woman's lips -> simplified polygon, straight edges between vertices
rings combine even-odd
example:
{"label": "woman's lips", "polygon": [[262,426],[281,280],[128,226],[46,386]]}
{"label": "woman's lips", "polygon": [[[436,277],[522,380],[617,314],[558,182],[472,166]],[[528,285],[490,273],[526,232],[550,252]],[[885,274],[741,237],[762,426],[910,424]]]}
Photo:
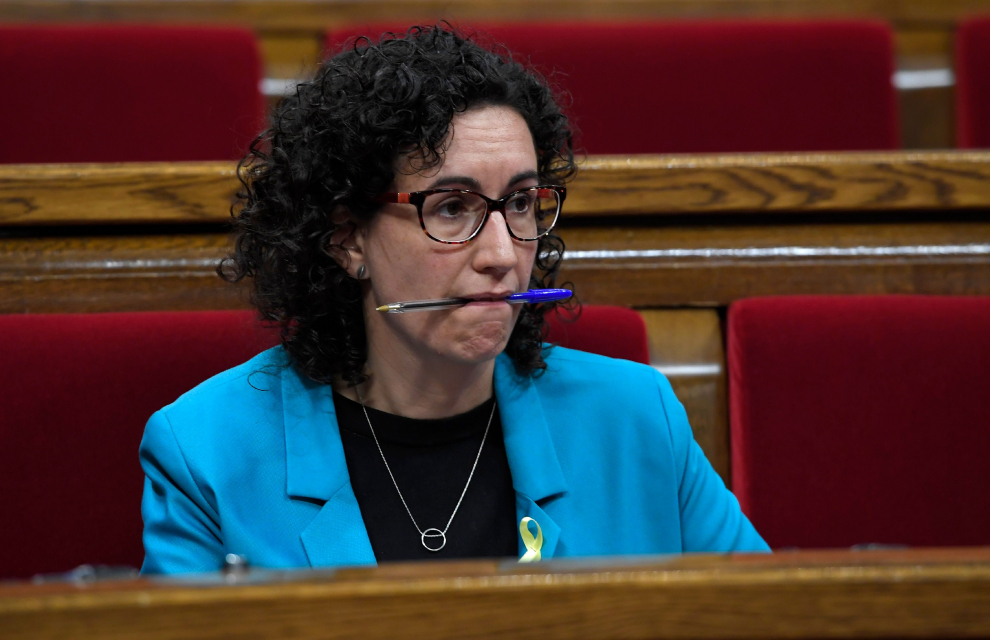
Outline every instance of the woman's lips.
{"label": "woman's lips", "polygon": [[485,299],[481,299],[479,300],[474,300],[470,302],[464,306],[508,306],[509,303],[502,299],[495,300]]}
{"label": "woman's lips", "polygon": [[504,299],[513,293],[511,290],[494,290],[496,291],[483,292],[462,296],[472,301],[468,303],[468,306],[499,305],[509,304]]}

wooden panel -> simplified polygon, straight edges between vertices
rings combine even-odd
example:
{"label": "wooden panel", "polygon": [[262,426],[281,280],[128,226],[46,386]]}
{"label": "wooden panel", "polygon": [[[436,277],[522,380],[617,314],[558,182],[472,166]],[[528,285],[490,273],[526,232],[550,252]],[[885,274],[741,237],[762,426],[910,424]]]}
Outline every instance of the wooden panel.
{"label": "wooden panel", "polygon": [[[705,214],[761,212],[795,212],[804,213],[864,211],[895,212],[928,208],[965,209],[990,207],[990,152],[948,152],[718,155],[704,156],[592,156],[586,161],[569,189],[565,216]],[[0,226],[27,225],[108,223],[227,222],[231,198],[238,186],[231,162],[100,165],[0,165]]]}
{"label": "wooden panel", "polygon": [[557,17],[580,19],[660,17],[673,18],[723,17],[804,17],[844,15],[887,19],[901,26],[947,25],[965,14],[990,11],[990,2],[982,0],[787,0],[612,0],[606,3],[595,0],[543,0],[537,3],[526,0],[284,0],[265,2],[250,0],[145,0],[122,2],[115,0],[5,0],[0,6],[0,19],[7,21],[93,21],[196,22],[245,24],[261,30],[309,30],[316,32],[333,23],[379,20],[386,14],[390,20],[433,20],[443,17],[457,19],[479,18],[526,19]]}
{"label": "wooden panel", "polygon": [[302,78],[312,73],[316,68],[322,52],[322,37],[309,31],[270,31],[260,34],[260,42],[265,68],[265,78]]}
{"label": "wooden panel", "polygon": [[737,299],[759,295],[887,293],[990,295],[990,222],[984,220],[947,222],[806,222],[743,224],[715,220],[708,224],[690,224],[649,227],[564,228],[561,232],[567,246],[561,278],[573,282],[582,300],[604,304],[622,304],[643,307],[689,306],[722,307]]}
{"label": "wooden panel", "polygon": [[226,285],[215,273],[216,264],[227,250],[229,242],[225,233],[176,236],[111,236],[105,237],[0,239],[0,313],[43,313],[156,310],[202,310],[239,308],[247,305],[247,287]]}
{"label": "wooden panel", "polygon": [[719,316],[715,310],[641,310],[648,333],[651,364],[668,378],[678,398],[685,407],[697,442],[725,483],[730,486],[728,421],[726,399],[727,395],[725,357]]}
{"label": "wooden panel", "polygon": [[574,183],[575,203],[568,197],[566,213],[570,216],[610,213],[635,214],[761,212],[825,212],[871,210],[895,211],[935,207],[946,209],[985,207],[990,196],[990,158],[983,152],[909,152],[895,153],[766,154],[687,156],[591,157]]}
{"label": "wooden panel", "polygon": [[[665,226],[566,227],[560,231],[567,245],[560,282],[571,281],[582,302],[640,307],[719,307],[746,296],[777,294],[865,293],[990,294],[990,221],[983,220],[872,222],[812,222],[736,224],[723,220],[673,219]],[[0,312],[27,312],[233,308],[243,305],[244,293],[221,283],[212,269],[227,248],[227,237],[218,231],[184,235],[129,235],[0,239]]]}
{"label": "wooden panel", "polygon": [[488,561],[388,565],[379,568],[248,576],[244,584],[225,585],[221,576],[163,582],[145,580],[73,585],[13,585],[0,587],[0,635],[8,640],[27,638],[119,639],[310,638],[505,638],[552,640],[567,638],[933,638],[986,637],[990,630],[990,549],[896,552],[783,553],[778,555],[706,556],[519,564]]}
{"label": "wooden panel", "polygon": [[955,92],[953,87],[934,87],[899,92],[899,101],[901,116],[901,128],[903,147],[910,149],[929,149],[950,148],[956,146],[955,111]]}
{"label": "wooden panel", "polygon": [[898,57],[902,59],[920,56],[934,56],[943,57],[946,62],[951,62],[951,56],[953,45],[953,36],[954,24],[943,22],[932,24],[920,24],[914,22],[900,25],[895,34],[895,46]]}
{"label": "wooden panel", "polygon": [[238,186],[235,165],[229,162],[204,163],[157,163],[53,165],[0,165],[0,225],[23,225],[108,223],[225,222],[229,220],[229,209]]}

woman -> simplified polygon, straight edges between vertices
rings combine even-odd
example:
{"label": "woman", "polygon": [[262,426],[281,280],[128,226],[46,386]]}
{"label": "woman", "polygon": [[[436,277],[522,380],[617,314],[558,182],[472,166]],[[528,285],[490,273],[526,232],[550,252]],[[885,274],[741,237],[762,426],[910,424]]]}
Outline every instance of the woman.
{"label": "woman", "polygon": [[[517,556],[532,559],[566,556],[767,549],[696,445],[683,409],[663,376],[648,367],[541,344],[546,306],[508,304],[506,295],[552,284],[564,247],[552,233],[574,165],[569,128],[544,81],[521,66],[443,28],[412,29],[408,34],[348,50],[326,61],[314,82],[305,83],[277,109],[272,128],[249,156],[234,252],[221,269],[228,280],[253,277],[254,301],[264,317],[282,326],[282,345],[200,385],[150,418],[140,451],[146,479],[143,509],[146,573],[216,570],[227,553],[243,554],[254,565],[272,567],[326,566],[395,560]],[[394,302],[454,297],[474,300],[465,306],[406,314],[380,313],[377,307]]]}

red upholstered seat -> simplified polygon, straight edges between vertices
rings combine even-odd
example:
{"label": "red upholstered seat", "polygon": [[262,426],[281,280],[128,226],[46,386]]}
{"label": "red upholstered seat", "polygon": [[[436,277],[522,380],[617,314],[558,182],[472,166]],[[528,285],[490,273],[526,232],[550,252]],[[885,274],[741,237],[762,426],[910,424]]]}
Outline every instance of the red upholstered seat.
{"label": "red upholstered seat", "polygon": [[611,306],[593,306],[583,306],[579,319],[573,322],[562,320],[552,313],[547,316],[549,327],[547,341],[567,348],[571,348],[616,358],[621,358],[645,364],[650,364],[648,341],[645,323],[639,313],[627,308]]}
{"label": "red upholstered seat", "polygon": [[990,17],[978,17],[962,21],[956,31],[955,52],[957,130],[958,146],[965,148],[990,148]]}
{"label": "red upholstered seat", "polygon": [[[143,558],[140,507],[143,479],[137,456],[144,425],[151,414],[207,378],[244,361],[277,342],[275,332],[261,328],[250,311],[42,315],[0,315],[0,487],[0,578],[26,577],[39,572],[64,572],[84,563],[140,566]],[[637,313],[624,309],[586,307],[578,323],[562,325],[555,321],[551,338],[570,346],[633,359],[647,359],[644,324]]]}
{"label": "red upholstered seat", "polygon": [[865,296],[861,297],[789,297],[748,299],[730,306],[728,322],[732,483],[742,508],[772,547],[844,547],[857,544],[990,545],[990,297]]}
{"label": "red upholstered seat", "polygon": [[5,526],[0,527],[0,577],[24,577],[39,572],[65,571],[84,563],[140,566],[143,556],[140,509],[143,475],[138,462],[138,448],[145,423],[152,413],[208,377],[246,360],[275,342],[273,336],[261,330],[250,312],[175,312],[59,315],[0,315],[0,425],[0,512]]}
{"label": "red upholstered seat", "polygon": [[[546,72],[555,71],[554,83],[573,94],[573,106],[568,110],[580,131],[578,146],[597,154],[895,149],[900,147],[897,96],[891,80],[894,68],[892,31],[885,23],[867,21],[775,22],[757,21],[725,22],[714,21],[642,22],[631,23],[578,22],[459,25],[465,34],[477,29]],[[332,29],[327,35],[329,51],[335,51],[359,34],[376,37],[384,31],[405,32],[407,24],[388,23]]]}
{"label": "red upholstered seat", "polygon": [[71,26],[25,25],[0,27],[0,82],[5,98],[0,101],[0,122],[4,124],[0,163],[226,160],[241,156],[262,125],[265,105],[260,91],[261,65],[254,34],[242,29],[145,26]]}

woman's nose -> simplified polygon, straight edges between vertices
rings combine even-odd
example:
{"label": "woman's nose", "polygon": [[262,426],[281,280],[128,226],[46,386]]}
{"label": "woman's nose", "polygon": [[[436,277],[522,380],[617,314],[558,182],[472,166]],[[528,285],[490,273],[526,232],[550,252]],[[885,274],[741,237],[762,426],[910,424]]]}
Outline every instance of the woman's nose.
{"label": "woman's nose", "polygon": [[476,268],[480,271],[491,269],[502,271],[508,271],[514,268],[518,261],[515,249],[515,244],[509,232],[503,213],[494,210],[484,227],[474,241],[478,245],[475,257]]}

